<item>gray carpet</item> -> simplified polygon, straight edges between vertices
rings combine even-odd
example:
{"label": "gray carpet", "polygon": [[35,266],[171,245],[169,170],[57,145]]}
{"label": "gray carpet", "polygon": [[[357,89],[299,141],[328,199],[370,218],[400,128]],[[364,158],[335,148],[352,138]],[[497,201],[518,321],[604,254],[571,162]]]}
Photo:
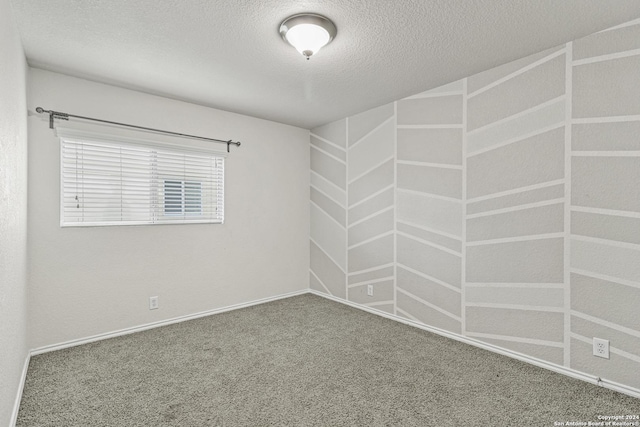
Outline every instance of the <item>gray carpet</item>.
{"label": "gray carpet", "polygon": [[439,336],[312,295],[305,295],[32,357],[16,426],[261,426],[280,425],[309,426],[553,426],[555,421],[596,421],[597,415],[640,414],[640,400]]}

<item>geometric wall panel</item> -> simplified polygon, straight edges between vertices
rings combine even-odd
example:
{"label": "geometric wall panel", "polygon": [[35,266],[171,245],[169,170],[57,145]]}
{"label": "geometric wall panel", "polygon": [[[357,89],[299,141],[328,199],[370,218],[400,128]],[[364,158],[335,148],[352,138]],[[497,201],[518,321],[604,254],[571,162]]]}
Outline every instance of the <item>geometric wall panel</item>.
{"label": "geometric wall panel", "polygon": [[322,151],[316,147],[312,146],[310,155],[311,157],[311,169],[338,187],[344,189],[346,188],[346,165],[337,158],[330,155],[326,152]]}
{"label": "geometric wall panel", "polygon": [[599,213],[581,212],[577,211],[571,214],[571,233],[578,236],[584,236],[640,245],[640,217],[630,217]]}
{"label": "geometric wall panel", "polygon": [[640,121],[623,121],[619,122],[587,123],[574,124],[572,128],[572,150],[577,151],[640,151],[640,138],[636,137],[640,134]]}
{"label": "geometric wall panel", "polygon": [[349,249],[349,273],[356,273],[365,270],[373,269],[393,262],[393,235],[387,235],[377,239],[369,241],[353,248]]}
{"label": "geometric wall panel", "polygon": [[461,274],[461,257],[415,240],[400,234],[397,238],[398,245],[397,262],[402,265],[422,273],[455,288],[460,288],[461,284],[460,280]]}
{"label": "geometric wall panel", "polygon": [[637,101],[640,97],[640,87],[637,83],[638,76],[637,71],[640,67],[640,55],[636,55],[591,63],[574,67],[573,78],[574,89],[573,94],[573,116],[577,118],[614,116],[635,115],[640,114],[640,105]]}
{"label": "geometric wall panel", "polygon": [[462,193],[462,170],[417,165],[399,164],[397,167],[397,172],[398,186],[404,189],[453,198],[457,199],[461,199]]}
{"label": "geometric wall panel", "polygon": [[397,298],[398,314],[403,317],[418,321],[435,327],[459,334],[461,330],[460,321],[444,313],[425,301],[421,301],[407,294],[405,291],[399,290],[397,293]]}
{"label": "geometric wall panel", "polygon": [[563,95],[565,91],[565,55],[560,55],[534,67],[496,85],[468,100],[468,130],[472,131],[476,129],[521,112]]}
{"label": "geometric wall panel", "polygon": [[563,126],[566,118],[565,112],[566,104],[564,97],[559,97],[549,102],[505,120],[500,121],[471,132],[466,133],[467,141],[467,153],[470,155],[492,150],[493,149],[525,138],[542,132]]}
{"label": "geometric wall panel", "polygon": [[390,265],[360,273],[353,274],[349,275],[348,280],[348,285],[350,286],[356,284],[376,282],[381,281],[387,278],[394,276],[394,265]]}
{"label": "geometric wall panel", "polygon": [[430,97],[402,100],[397,102],[397,124],[402,125],[448,124],[454,124],[461,123],[462,119],[462,109],[460,108],[462,100],[462,95],[453,95],[434,98]]}
{"label": "geometric wall panel", "polygon": [[394,227],[393,218],[393,210],[386,210],[378,214],[377,214],[350,227],[348,231],[349,246],[361,244],[380,235],[392,232]]}
{"label": "geometric wall panel", "polygon": [[337,146],[343,149],[346,149],[346,119],[341,119],[316,128],[311,131],[312,136],[328,141]]}
{"label": "geometric wall panel", "polygon": [[399,161],[412,161],[441,164],[446,165],[461,165],[462,161],[462,129],[456,128],[410,128],[410,129],[397,129],[397,153]]}
{"label": "geometric wall panel", "polygon": [[475,92],[488,87],[496,82],[508,77],[519,71],[528,67],[561,50],[564,46],[554,47],[544,51],[507,63],[473,75],[467,78],[467,88],[469,95]]}
{"label": "geometric wall panel", "polygon": [[365,174],[373,168],[393,157],[394,153],[393,139],[394,140],[395,127],[392,121],[388,120],[362,138],[358,143],[349,149],[349,158],[348,177],[350,181]]}
{"label": "geometric wall panel", "polygon": [[446,287],[440,284],[408,270],[402,267],[398,267],[397,276],[397,287],[409,294],[413,295],[422,300],[427,301],[453,316],[459,317],[461,314],[461,296],[458,290]]}
{"label": "geometric wall panel", "polygon": [[382,124],[387,122],[394,114],[394,104],[387,104],[355,115],[348,118],[349,122],[348,131],[348,143],[349,147],[359,143],[361,139]]}
{"label": "geometric wall panel", "polygon": [[505,308],[473,307],[467,307],[466,314],[469,324],[467,328],[468,332],[479,332],[502,336],[512,336],[544,341],[563,342],[563,313],[554,312],[527,310],[520,310]]}
{"label": "geometric wall panel", "polygon": [[343,227],[347,226],[346,225],[346,213],[344,208],[339,204],[341,203],[335,201],[328,196],[326,196],[319,190],[314,189],[316,188],[311,188],[310,194],[310,198],[313,203],[330,216]]}
{"label": "geometric wall panel", "polygon": [[394,202],[394,189],[390,187],[374,195],[348,210],[349,219],[352,224],[363,220],[378,212],[393,206]]}
{"label": "geometric wall panel", "polygon": [[494,304],[523,306],[542,307],[554,307],[561,308],[564,304],[564,290],[561,288],[550,288],[532,285],[520,287],[502,287],[494,286],[472,287],[467,287],[465,297],[467,303]]}
{"label": "geometric wall panel", "polygon": [[[577,274],[572,274],[571,308],[584,314],[600,318],[605,321],[614,323],[624,328],[640,330],[640,317],[638,313],[638,301],[640,301],[640,288],[633,287],[595,278]],[[614,305],[616,310],[601,310],[603,304],[608,305]]]}
{"label": "geometric wall panel", "polygon": [[393,185],[394,181],[394,168],[393,159],[391,159],[378,166],[376,166],[372,169],[367,171],[364,175],[358,177],[348,185],[349,208],[356,204],[361,203],[376,195],[381,191]]}
{"label": "geometric wall panel", "polygon": [[560,128],[542,133],[508,145],[468,158],[467,163],[468,167],[467,194],[470,199],[556,180],[564,178],[564,129]]}
{"label": "geometric wall panel", "polygon": [[640,183],[640,157],[574,157],[572,161],[572,181],[574,185],[572,193],[572,205],[627,211],[640,212],[640,185],[630,186],[621,184],[626,183]]}
{"label": "geometric wall panel", "polygon": [[554,203],[556,204],[535,207],[473,218],[467,220],[467,241],[471,242],[509,237],[528,236],[551,233],[555,233],[562,232],[564,228],[564,203]]}
{"label": "geometric wall panel", "polygon": [[530,190],[523,190],[513,194],[509,194],[502,196],[498,196],[473,202],[467,202],[466,207],[467,215],[471,215],[509,208],[521,207],[525,205],[536,204],[547,201],[554,201],[564,200],[565,187],[564,183],[554,184]]}
{"label": "geometric wall panel", "polygon": [[311,135],[310,137],[310,141],[313,146],[337,158],[342,162],[346,162],[346,152],[340,148],[315,136]]}
{"label": "geometric wall panel", "polygon": [[640,49],[640,25],[629,25],[613,30],[603,31],[590,35],[578,40],[573,43],[573,59],[577,60],[615,53],[619,53],[636,49]]}
{"label": "geometric wall panel", "polygon": [[312,242],[310,243],[311,250],[310,259],[311,271],[321,285],[333,295],[341,297],[345,297],[344,288],[345,275],[343,271],[323,252],[321,248]]}
{"label": "geometric wall panel", "polygon": [[476,246],[468,246],[467,251],[466,281],[470,282],[485,283],[562,283],[564,275],[563,248],[563,238],[545,239],[491,244]]}
{"label": "geometric wall panel", "polygon": [[602,243],[597,241],[583,241],[574,236],[571,243],[572,252],[571,267],[578,269],[634,282],[640,285],[640,246],[620,247],[612,245],[607,242]]}
{"label": "geometric wall panel", "polygon": [[401,222],[397,222],[396,227],[397,232],[406,235],[410,235],[421,241],[428,241],[435,245],[448,249],[460,255],[462,254],[462,241],[458,238],[444,235],[435,231],[431,231]]}
{"label": "geometric wall panel", "polygon": [[451,235],[456,237],[460,237],[462,232],[462,204],[453,200],[446,200],[432,197],[428,194],[412,193],[406,192],[399,189],[397,193],[397,219],[417,226],[426,228],[445,235]]}
{"label": "geometric wall panel", "polygon": [[336,222],[324,211],[319,207],[312,203],[310,209],[310,216],[311,220],[310,235],[312,241],[318,245],[330,259],[342,269],[346,270],[346,253],[344,229],[340,224]]}

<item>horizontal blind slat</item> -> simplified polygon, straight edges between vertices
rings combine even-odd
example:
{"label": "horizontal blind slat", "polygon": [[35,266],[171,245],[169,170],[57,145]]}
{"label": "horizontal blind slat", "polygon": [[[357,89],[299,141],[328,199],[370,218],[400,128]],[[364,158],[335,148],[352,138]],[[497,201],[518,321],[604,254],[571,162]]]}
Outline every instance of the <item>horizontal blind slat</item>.
{"label": "horizontal blind slat", "polygon": [[69,140],[62,138],[61,163],[61,208],[63,225],[112,225],[223,222],[224,158],[210,154],[197,154],[121,143]]}

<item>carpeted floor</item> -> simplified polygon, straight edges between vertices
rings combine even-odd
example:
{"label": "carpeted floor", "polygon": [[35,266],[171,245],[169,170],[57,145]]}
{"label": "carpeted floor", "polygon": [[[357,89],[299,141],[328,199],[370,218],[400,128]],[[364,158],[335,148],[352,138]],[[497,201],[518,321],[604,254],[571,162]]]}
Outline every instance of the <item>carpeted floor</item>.
{"label": "carpeted floor", "polygon": [[353,426],[554,426],[554,422],[597,421],[597,415],[640,414],[640,400],[439,336],[312,295],[305,295],[32,357],[16,426]]}

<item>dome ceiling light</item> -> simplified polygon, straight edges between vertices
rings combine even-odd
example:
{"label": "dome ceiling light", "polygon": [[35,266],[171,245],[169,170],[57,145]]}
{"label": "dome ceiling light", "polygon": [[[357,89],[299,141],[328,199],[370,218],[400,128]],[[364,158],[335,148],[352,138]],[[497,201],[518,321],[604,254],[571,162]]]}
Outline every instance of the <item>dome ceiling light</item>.
{"label": "dome ceiling light", "polygon": [[324,46],[333,40],[337,32],[335,24],[327,18],[321,15],[308,13],[292,15],[284,20],[280,26],[279,31],[283,39],[293,46],[308,60],[310,56],[314,55]]}

